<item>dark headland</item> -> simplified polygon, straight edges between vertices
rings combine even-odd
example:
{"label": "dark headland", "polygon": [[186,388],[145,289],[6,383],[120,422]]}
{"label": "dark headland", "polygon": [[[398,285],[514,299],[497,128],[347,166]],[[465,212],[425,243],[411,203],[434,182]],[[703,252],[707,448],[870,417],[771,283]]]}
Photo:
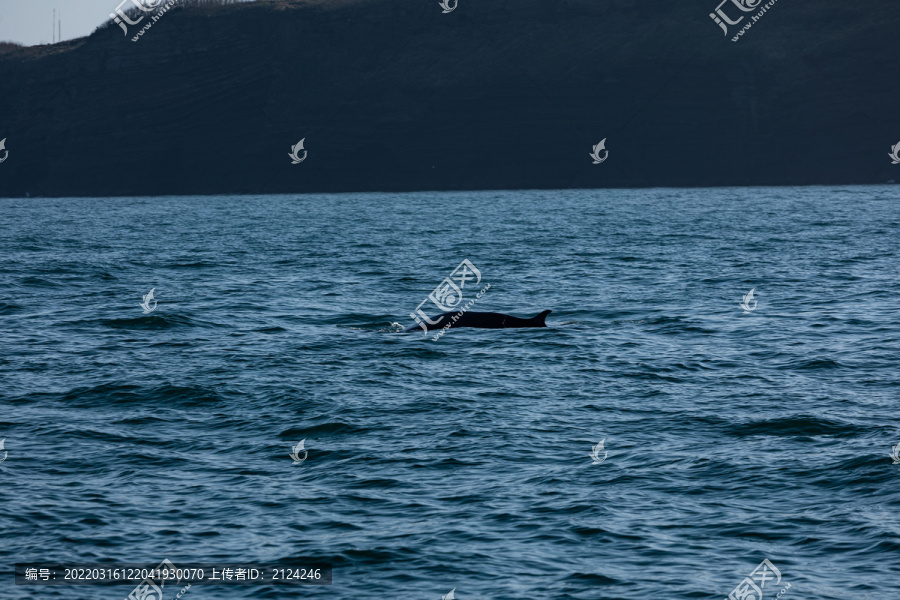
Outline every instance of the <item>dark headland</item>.
{"label": "dark headland", "polygon": [[[0,166],[0,196],[66,196],[671,186],[862,184],[900,180],[900,165],[892,165],[887,153],[900,139],[900,54],[897,50],[900,1],[778,0],[736,44],[709,18],[720,0],[460,0],[455,11],[444,15],[437,0],[263,0],[220,7],[171,9],[135,44],[116,24],[100,28],[87,38],[32,48],[0,47],[0,139],[7,138],[8,160]],[[588,154],[604,137],[610,158],[596,166]],[[288,153],[304,137],[307,160],[292,166]]]}

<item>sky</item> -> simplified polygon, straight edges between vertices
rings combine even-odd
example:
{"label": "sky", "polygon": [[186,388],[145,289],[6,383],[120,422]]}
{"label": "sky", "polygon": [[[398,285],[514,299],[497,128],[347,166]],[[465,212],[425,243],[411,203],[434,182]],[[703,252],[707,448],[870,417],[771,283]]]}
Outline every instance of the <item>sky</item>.
{"label": "sky", "polygon": [[0,41],[12,41],[27,45],[35,45],[52,42],[51,36],[54,8],[61,19],[63,41],[88,35],[101,24],[106,21],[122,0],[0,0]]}

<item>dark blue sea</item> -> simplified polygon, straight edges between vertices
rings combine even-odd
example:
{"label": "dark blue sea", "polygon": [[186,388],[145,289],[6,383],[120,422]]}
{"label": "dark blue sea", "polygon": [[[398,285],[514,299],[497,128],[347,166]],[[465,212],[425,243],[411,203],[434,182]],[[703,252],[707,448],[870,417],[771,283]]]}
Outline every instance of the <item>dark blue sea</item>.
{"label": "dark blue sea", "polygon": [[[612,190],[207,197],[0,199],[0,440],[0,599],[124,600],[134,586],[15,586],[14,563],[286,563],[313,559],[334,564],[331,586],[192,586],[184,599],[439,600],[453,591],[457,600],[723,600],[731,594],[739,600],[897,600],[900,596],[900,466],[890,458],[900,439],[900,186],[848,187]],[[491,284],[471,309],[529,317],[550,308],[546,329],[451,329],[440,338],[396,331],[466,258],[481,274],[460,288],[464,303]],[[139,304],[152,288],[157,308],[146,314]],[[290,454],[302,439],[306,458],[298,465]],[[163,600],[172,600],[181,588],[166,586]]]}

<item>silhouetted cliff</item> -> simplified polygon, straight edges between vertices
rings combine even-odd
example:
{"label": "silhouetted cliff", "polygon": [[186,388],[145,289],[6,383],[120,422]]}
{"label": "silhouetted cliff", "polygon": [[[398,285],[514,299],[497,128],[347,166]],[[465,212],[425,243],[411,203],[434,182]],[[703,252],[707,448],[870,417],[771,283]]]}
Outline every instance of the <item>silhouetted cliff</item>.
{"label": "silhouetted cliff", "polygon": [[[900,178],[900,165],[892,165],[887,153],[900,139],[900,60],[895,45],[900,3],[890,0],[850,3],[843,0],[778,0],[740,39],[730,40],[756,12],[742,13],[729,1],[725,14],[746,17],[726,35],[710,17],[719,0],[666,1],[608,0],[460,0],[455,11],[444,15],[437,0],[266,0],[211,9],[171,8],[136,43],[130,40],[145,23],[123,30],[111,23],[89,37],[50,46],[4,49],[0,54],[0,139],[7,138],[8,161],[0,165],[0,195],[119,195],[388,190],[873,183]],[[588,154],[604,137],[610,158],[596,166]],[[287,154],[304,137],[307,160],[294,166]]]}

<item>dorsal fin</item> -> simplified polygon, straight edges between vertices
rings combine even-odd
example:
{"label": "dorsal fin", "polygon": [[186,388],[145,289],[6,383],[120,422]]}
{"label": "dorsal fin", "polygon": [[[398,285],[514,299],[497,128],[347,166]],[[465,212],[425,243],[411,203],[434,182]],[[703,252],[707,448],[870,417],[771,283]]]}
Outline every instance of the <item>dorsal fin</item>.
{"label": "dorsal fin", "polygon": [[534,323],[534,326],[541,327],[546,327],[545,318],[553,311],[549,310],[546,310],[529,320]]}

